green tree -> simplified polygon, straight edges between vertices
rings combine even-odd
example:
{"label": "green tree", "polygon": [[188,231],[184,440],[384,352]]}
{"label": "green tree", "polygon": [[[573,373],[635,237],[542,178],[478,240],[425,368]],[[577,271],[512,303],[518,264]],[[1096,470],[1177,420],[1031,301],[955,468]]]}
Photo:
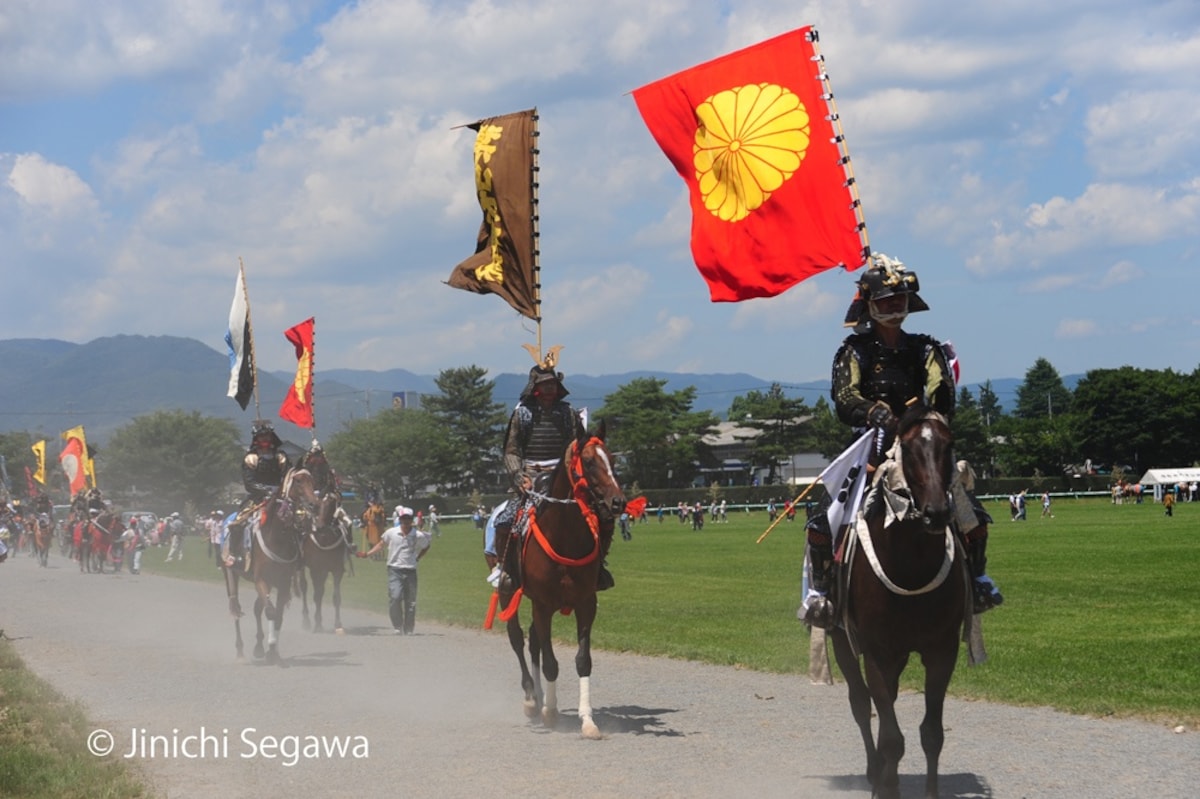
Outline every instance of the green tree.
{"label": "green tree", "polygon": [[1192,463],[1200,446],[1196,432],[1200,423],[1200,376],[1179,374],[1171,370],[1157,371],[1124,366],[1118,369],[1095,370],[1088,372],[1076,387],[1073,401],[1079,414],[1094,421],[1080,429],[1081,453],[1102,468],[1128,464],[1138,469],[1156,466],[1184,466]]}
{"label": "green tree", "polygon": [[952,425],[955,441],[956,457],[970,461],[980,476],[990,476],[994,451],[978,405],[969,390],[965,386],[960,389],[956,405],[956,410]]}
{"label": "green tree", "polygon": [[1016,417],[1023,419],[1035,419],[1070,413],[1072,396],[1070,391],[1066,388],[1058,372],[1046,358],[1038,358],[1035,363],[1026,373],[1024,381],[1018,388],[1016,394]]}
{"label": "green tree", "polygon": [[385,497],[409,500],[431,486],[439,486],[442,478],[453,471],[456,461],[454,445],[448,440],[444,426],[427,410],[423,409],[388,409],[371,418],[352,422],[342,431],[329,440],[326,449],[333,468],[353,477],[360,485],[374,483],[382,487]]}
{"label": "green tree", "polygon": [[[36,459],[31,449],[35,439],[26,432],[0,433],[0,454],[4,459],[4,466],[9,482],[0,490],[0,494],[5,494],[15,498],[24,497],[29,493],[24,476],[27,467],[31,474],[37,471]],[[46,465],[46,479],[49,484],[56,465],[53,461],[52,442],[47,442]],[[42,488],[34,481],[35,488]]]}
{"label": "green tree", "polygon": [[503,404],[493,401],[494,381],[485,380],[486,369],[473,366],[443,370],[435,380],[441,394],[422,397],[422,405],[446,431],[452,468],[440,480],[459,493],[474,487],[489,488],[495,485],[504,426],[507,420]]}
{"label": "green tree", "polygon": [[606,397],[603,407],[594,415],[609,420],[609,446],[615,452],[619,452],[625,463],[622,480],[648,486],[686,486],[691,484],[701,465],[712,465],[712,454],[701,439],[716,428],[717,419],[710,411],[696,412],[691,410],[696,394],[694,386],[670,393],[664,391],[665,379],[644,377],[634,379]]}
{"label": "green tree", "polygon": [[97,458],[97,479],[104,493],[128,506],[135,502],[159,513],[181,510],[187,505],[203,511],[227,503],[232,485],[240,492],[240,468],[243,452],[236,425],[231,420],[203,415],[196,411],[175,410],[158,412],[138,417],[117,430]]}
{"label": "green tree", "polygon": [[804,449],[818,452],[824,457],[832,460],[842,453],[850,442],[850,430],[838,420],[832,407],[825,397],[821,396],[817,400],[811,412]]}
{"label": "green tree", "polygon": [[1079,462],[1079,434],[1082,420],[1075,414],[1057,415],[1040,419],[1010,419],[1003,425],[1005,445],[1000,448],[1000,464],[1004,474],[1028,476],[1039,470],[1042,474],[1062,474],[1067,466]]}
{"label": "green tree", "polygon": [[801,450],[809,420],[809,411],[803,400],[785,397],[781,384],[773,383],[767,392],[751,391],[734,399],[729,410],[728,419],[742,426],[758,430],[760,434],[754,439],[751,449],[751,460],[754,468],[768,468],[767,485],[776,483],[779,464]]}
{"label": "green tree", "polygon": [[991,381],[989,380],[979,387],[978,406],[982,421],[985,427],[989,427],[1002,419],[1005,415],[1002,404],[992,388]]}

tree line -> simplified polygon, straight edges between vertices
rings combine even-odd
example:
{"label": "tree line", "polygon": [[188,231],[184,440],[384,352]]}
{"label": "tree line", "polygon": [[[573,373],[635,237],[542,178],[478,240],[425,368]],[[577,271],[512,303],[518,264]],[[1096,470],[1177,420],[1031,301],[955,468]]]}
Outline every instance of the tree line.
{"label": "tree line", "polygon": [[[958,457],[970,460],[982,477],[1052,475],[1081,470],[1089,462],[1096,471],[1139,476],[1146,468],[1190,466],[1196,461],[1200,411],[1200,369],[1190,374],[1125,367],[1090,371],[1070,390],[1049,361],[1039,357],[1018,386],[1014,410],[1008,414],[989,384],[959,390],[953,426]],[[508,487],[502,464],[503,437],[511,409],[496,401],[485,369],[474,365],[443,370],[436,379],[438,393],[422,396],[421,408],[387,409],[369,418],[347,422],[323,444],[330,461],[341,475],[360,488],[377,485],[387,498],[411,499],[430,491],[453,496],[504,492]],[[229,506],[240,490],[240,465],[245,442],[233,421],[183,411],[160,411],[132,419],[95,453],[100,488],[125,504],[142,502],[150,510],[208,509]],[[666,379],[639,377],[617,388],[590,417],[607,419],[609,447],[619,456],[621,481],[632,488],[690,487],[709,469],[721,466],[706,440],[721,421],[713,412],[693,410],[696,388],[666,392]],[[823,396],[810,406],[775,384],[765,391],[754,390],[733,399],[726,417],[750,432],[747,456],[753,469],[765,471],[768,484],[785,479],[779,465],[794,453],[815,452],[832,459],[844,449],[852,437]],[[28,495],[23,467],[35,468],[31,433],[0,434],[11,496]],[[69,500],[58,463],[47,463],[47,481],[57,503]]]}

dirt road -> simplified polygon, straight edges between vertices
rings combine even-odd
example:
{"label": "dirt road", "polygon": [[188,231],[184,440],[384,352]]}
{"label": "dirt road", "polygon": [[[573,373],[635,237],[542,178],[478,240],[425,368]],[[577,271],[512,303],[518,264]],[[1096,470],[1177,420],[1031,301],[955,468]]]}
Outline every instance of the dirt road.
{"label": "dirt road", "polygon": [[[284,667],[234,662],[233,630],[221,587],[146,575],[85,575],[56,555],[45,570],[23,555],[0,565],[0,624],[29,666],[65,694],[83,700],[96,727],[92,744],[110,743],[119,756],[135,761],[162,794],[171,797],[479,797],[527,794],[542,797],[868,797],[861,747],[846,704],[844,686],[812,686],[807,679],[596,651],[591,696],[604,740],[590,742],[579,737],[572,649],[560,651],[562,719],[553,732],[527,723],[521,713],[516,663],[502,635],[419,623],[415,637],[394,636],[385,615],[347,609],[347,636],[303,632],[295,606],[289,608],[281,639]],[[1088,719],[1049,711],[951,700],[947,705],[941,793],[948,797],[1193,797],[1200,782],[1200,736],[1141,722]],[[917,735],[922,698],[905,694],[898,709],[909,745],[900,783],[906,797],[922,795],[924,764]]]}

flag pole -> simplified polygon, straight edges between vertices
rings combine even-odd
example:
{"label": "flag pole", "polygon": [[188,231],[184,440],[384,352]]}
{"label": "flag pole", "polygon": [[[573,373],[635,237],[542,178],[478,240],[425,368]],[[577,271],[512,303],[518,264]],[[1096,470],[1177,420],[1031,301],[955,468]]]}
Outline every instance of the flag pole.
{"label": "flag pole", "polygon": [[[793,507],[798,503],[817,485],[823,483],[819,477],[803,490],[798,497],[791,503]],[[772,531],[779,523],[783,519],[784,514],[779,515],[756,541],[756,544],[760,544]]]}
{"label": "flag pole", "polygon": [[539,115],[535,106],[531,115],[532,126],[531,171],[530,179],[531,183],[531,246],[534,298],[536,318],[537,358],[540,363],[542,356],[542,326],[540,264],[540,231],[539,208],[539,168],[538,158],[540,150],[538,146],[539,131],[538,126]]}
{"label": "flag pole", "polygon": [[310,429],[311,439],[310,447],[317,442],[315,406],[315,343],[316,333],[315,314],[313,318],[312,337],[312,343],[309,355],[309,379],[312,384],[312,395],[310,405],[312,417],[312,425]]}
{"label": "flag pole", "polygon": [[257,376],[257,369],[254,351],[251,307],[248,295],[248,287],[246,282],[244,264],[240,255],[239,257],[239,267],[243,276],[241,280],[246,308],[246,322],[249,333],[249,350],[248,354],[250,365],[250,369],[252,377],[254,398],[256,410],[256,421],[262,419],[261,414]]}
{"label": "flag pole", "polygon": [[[814,27],[807,35],[813,50],[813,60],[818,66],[818,77],[822,84],[823,90],[822,98],[826,101],[828,112],[827,120],[831,122],[835,135],[834,140],[841,156],[839,160],[843,167],[846,179],[843,185],[849,190],[851,203],[858,221],[857,225],[864,261],[869,257],[871,252],[864,214],[842,125],[829,79],[824,66],[824,57],[820,50],[818,32]],[[853,267],[847,265],[848,269],[857,268],[857,264]]]}

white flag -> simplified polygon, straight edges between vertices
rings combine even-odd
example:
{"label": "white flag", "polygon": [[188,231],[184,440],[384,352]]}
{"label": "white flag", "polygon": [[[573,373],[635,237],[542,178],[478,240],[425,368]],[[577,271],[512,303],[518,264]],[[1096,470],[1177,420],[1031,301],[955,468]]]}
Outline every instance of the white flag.
{"label": "white flag", "polygon": [[831,463],[822,473],[819,478],[832,499],[827,515],[832,533],[837,539],[840,527],[850,519],[857,510],[867,483],[867,465],[876,432],[873,428],[866,432]]}
{"label": "white flag", "polygon": [[[830,529],[834,537],[833,547],[839,544],[841,527],[857,510],[867,483],[867,465],[877,431],[874,427],[867,431],[831,463],[817,479],[824,485],[832,500],[827,512]],[[812,600],[819,595],[812,588],[812,569],[809,549],[806,544],[801,589],[802,603],[797,613],[798,618],[803,619]]]}

